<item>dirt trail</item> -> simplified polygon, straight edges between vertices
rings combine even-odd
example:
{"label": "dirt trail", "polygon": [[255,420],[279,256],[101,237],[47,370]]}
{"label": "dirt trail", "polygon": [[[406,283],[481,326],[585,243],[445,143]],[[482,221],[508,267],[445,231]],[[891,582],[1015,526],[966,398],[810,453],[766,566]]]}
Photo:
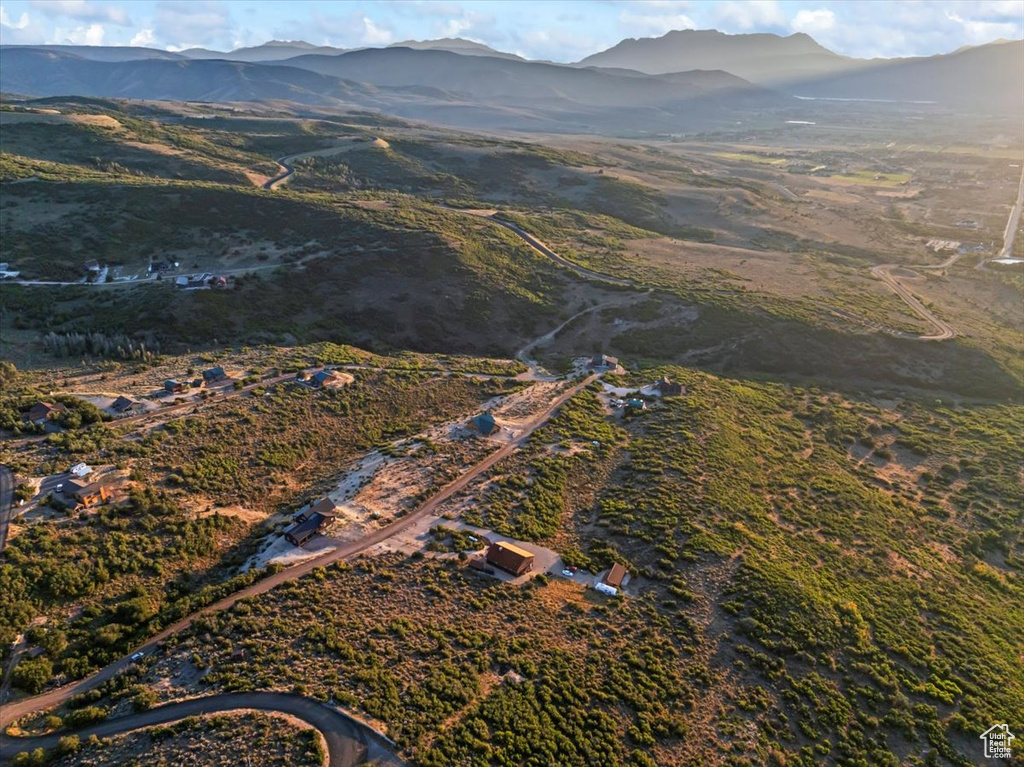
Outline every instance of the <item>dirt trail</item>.
{"label": "dirt trail", "polygon": [[331,147],[323,149],[294,154],[276,160],[282,170],[278,175],[265,181],[261,186],[266,189],[274,190],[291,180],[295,172],[293,165],[294,161],[312,157],[325,157],[347,152],[360,147],[371,146],[382,148],[388,148],[387,144],[381,139],[375,139],[371,142],[353,139],[351,143],[340,146]]}
{"label": "dirt trail", "polygon": [[[871,274],[883,282],[895,293],[921,318],[935,329],[935,333],[916,336],[902,332],[890,331],[896,336],[924,341],[939,341],[953,339],[956,335],[955,330],[947,323],[934,314],[908,289],[892,274],[893,270],[903,267],[897,264],[886,264],[872,267]],[[914,266],[913,269],[945,269],[956,263],[961,256],[957,253],[939,264]]]}

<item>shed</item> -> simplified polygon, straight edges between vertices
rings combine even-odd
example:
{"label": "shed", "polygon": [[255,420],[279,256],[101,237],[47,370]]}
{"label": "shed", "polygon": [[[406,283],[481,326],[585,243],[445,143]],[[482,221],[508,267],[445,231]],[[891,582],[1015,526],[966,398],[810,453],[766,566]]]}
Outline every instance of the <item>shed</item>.
{"label": "shed", "polygon": [[488,436],[496,432],[500,428],[491,413],[486,412],[475,416],[472,420],[472,424],[483,436]]}
{"label": "shed", "polygon": [[179,381],[175,379],[169,379],[164,382],[164,388],[167,393],[181,393],[186,391],[188,387],[187,383]]}
{"label": "shed", "polygon": [[615,588],[621,588],[623,583],[624,578],[629,574],[626,568],[621,563],[614,563],[603,579],[604,583]]}
{"label": "shed", "polygon": [[532,570],[534,562],[534,555],[526,550],[507,542],[499,541],[492,544],[488,549],[486,556],[487,562],[516,576],[521,575]]}

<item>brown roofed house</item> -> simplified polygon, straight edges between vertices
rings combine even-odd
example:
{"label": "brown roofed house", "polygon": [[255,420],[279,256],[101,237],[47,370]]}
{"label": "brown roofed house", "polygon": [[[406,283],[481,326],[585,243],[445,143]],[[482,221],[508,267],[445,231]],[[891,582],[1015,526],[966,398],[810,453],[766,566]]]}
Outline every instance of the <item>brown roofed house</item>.
{"label": "brown roofed house", "polygon": [[39,402],[31,407],[23,416],[24,420],[36,424],[42,424],[49,420],[55,419],[68,409],[61,403],[55,403]]}
{"label": "brown roofed house", "polygon": [[492,544],[488,549],[486,556],[487,562],[516,576],[521,575],[532,570],[534,562],[533,554],[511,543],[499,541]]}
{"label": "brown roofed house", "polygon": [[628,574],[627,570],[621,563],[614,563],[605,577],[603,582],[608,585],[617,588],[621,588],[623,580]]}

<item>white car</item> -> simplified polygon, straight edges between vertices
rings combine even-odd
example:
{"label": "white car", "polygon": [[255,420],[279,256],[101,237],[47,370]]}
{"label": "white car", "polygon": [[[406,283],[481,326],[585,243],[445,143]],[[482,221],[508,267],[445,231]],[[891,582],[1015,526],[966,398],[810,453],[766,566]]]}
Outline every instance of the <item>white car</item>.
{"label": "white car", "polygon": [[563,569],[562,571],[562,575],[569,578],[573,577],[574,573],[571,570],[567,569]]}
{"label": "white car", "polygon": [[131,655],[130,658],[131,662],[137,662],[143,658],[145,654],[143,651],[138,651]]}

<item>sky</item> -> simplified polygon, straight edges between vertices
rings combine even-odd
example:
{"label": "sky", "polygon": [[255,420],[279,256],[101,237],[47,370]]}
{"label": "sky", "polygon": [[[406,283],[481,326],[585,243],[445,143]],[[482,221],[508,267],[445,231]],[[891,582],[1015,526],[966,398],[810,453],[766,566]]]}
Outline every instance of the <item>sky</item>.
{"label": "sky", "polygon": [[139,45],[172,50],[195,47],[229,50],[274,39],[297,40],[345,48],[383,45],[404,40],[460,36],[529,58],[563,62],[575,61],[630,37],[656,37],[675,29],[716,29],[729,33],[768,32],[785,35],[804,31],[828,48],[845,55],[869,58],[947,53],[963,46],[1024,37],[1024,0],[385,0],[288,0],[0,0],[0,44],[33,44]]}

